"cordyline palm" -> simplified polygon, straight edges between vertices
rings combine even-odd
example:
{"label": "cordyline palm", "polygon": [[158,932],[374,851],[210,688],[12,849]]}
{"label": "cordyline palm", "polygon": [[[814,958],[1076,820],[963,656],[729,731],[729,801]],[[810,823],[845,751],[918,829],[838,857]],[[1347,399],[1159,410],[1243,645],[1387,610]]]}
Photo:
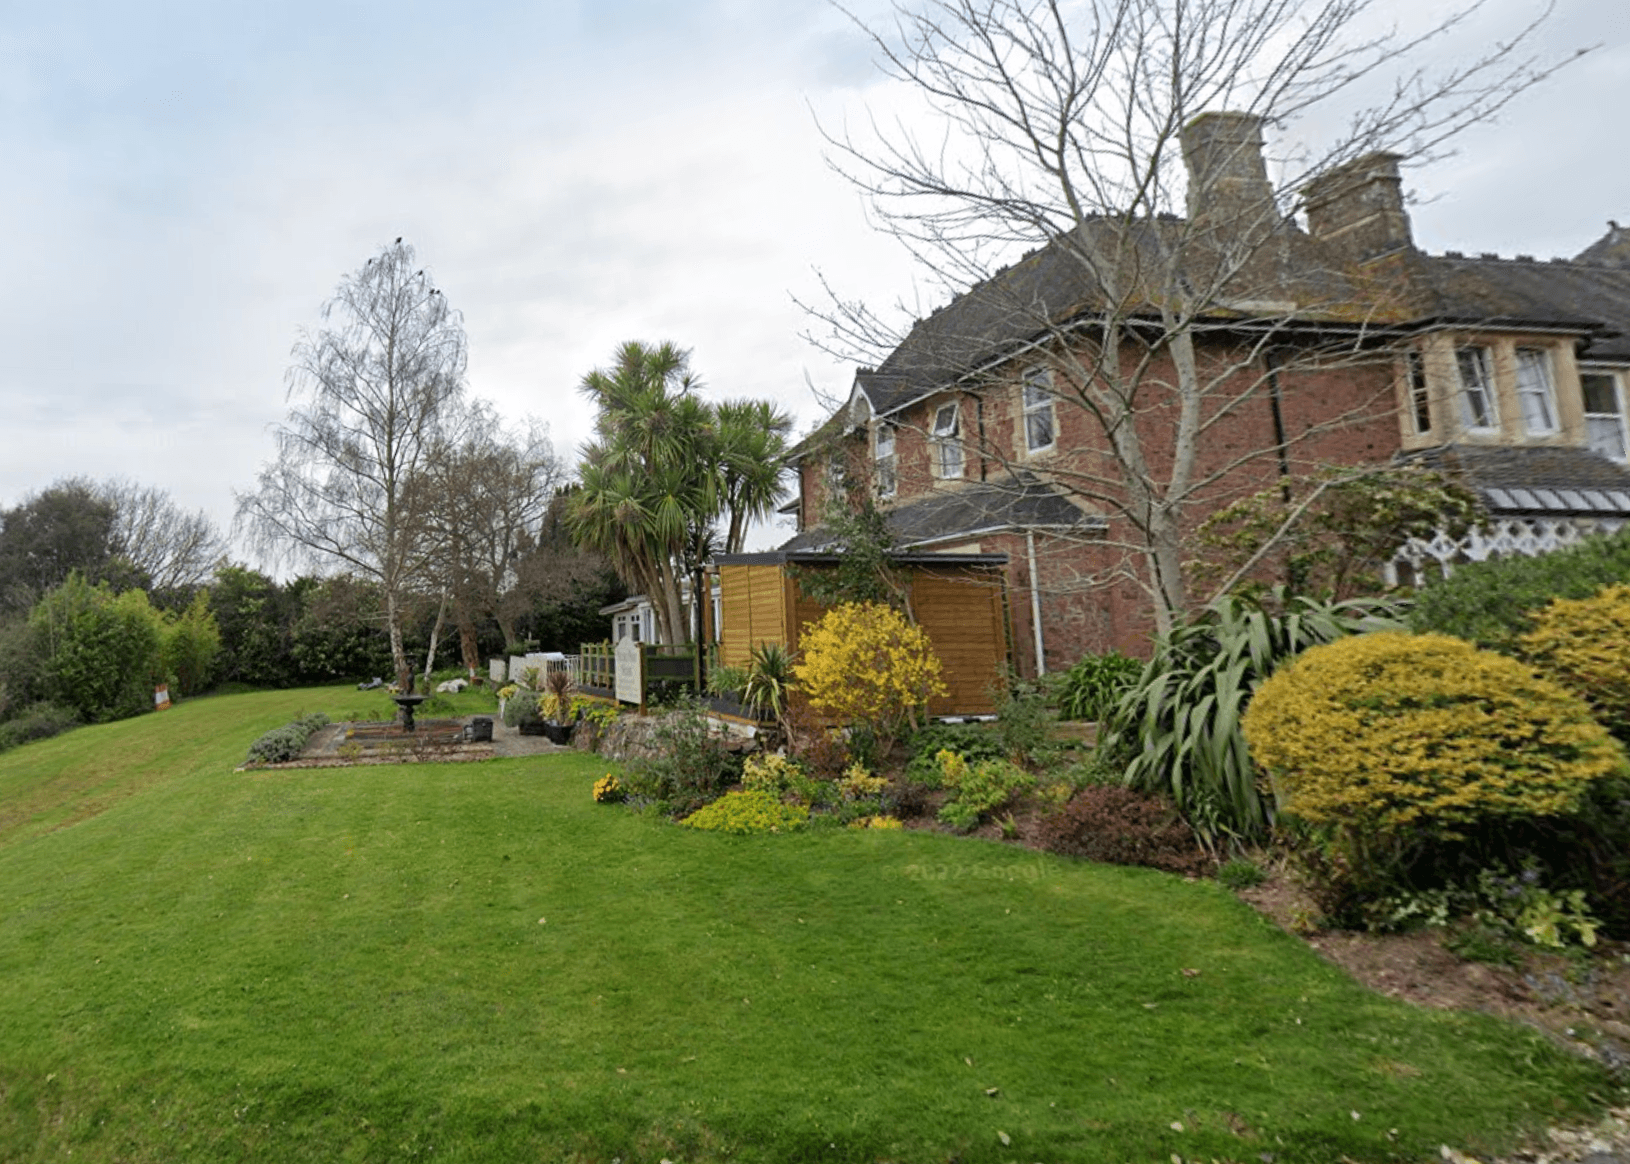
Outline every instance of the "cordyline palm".
{"label": "cordyline palm", "polygon": [[792,418],[764,400],[742,400],[722,402],[716,410],[720,457],[719,461],[723,507],[730,514],[724,552],[732,554],[741,553],[749,523],[769,517],[787,493],[781,477],[786,466],[787,440],[792,428]]}
{"label": "cordyline palm", "polygon": [[669,343],[654,347],[631,341],[620,347],[612,370],[590,372],[581,388],[598,403],[597,439],[585,448],[580,472],[583,483],[570,508],[570,520],[578,543],[606,552],[628,584],[644,591],[652,601],[662,642],[680,642],[687,636],[679,585],[687,562],[720,512],[723,496],[718,469],[718,432],[713,410],[691,393],[697,382],[688,367],[688,353]]}

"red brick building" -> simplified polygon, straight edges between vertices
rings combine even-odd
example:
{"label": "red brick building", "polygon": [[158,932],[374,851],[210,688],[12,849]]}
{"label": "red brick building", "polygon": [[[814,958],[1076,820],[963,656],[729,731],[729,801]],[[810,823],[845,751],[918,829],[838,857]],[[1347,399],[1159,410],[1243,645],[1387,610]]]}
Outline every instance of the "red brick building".
{"label": "red brick building", "polygon": [[1176,557],[1149,552],[1158,526],[1185,557],[1198,553],[1192,530],[1221,504],[1327,466],[1384,463],[1412,456],[1458,472],[1482,495],[1493,521],[1467,545],[1412,546],[1415,566],[1498,552],[1528,552],[1620,521],[1630,510],[1625,393],[1630,384],[1630,232],[1618,228],[1572,260],[1427,255],[1414,248],[1394,156],[1374,153],[1339,167],[1300,191],[1295,213],[1284,215],[1266,178],[1257,119],[1224,112],[1196,118],[1182,136],[1189,177],[1187,216],[1089,220],[923,319],[878,367],[858,369],[849,401],[796,449],[798,533],[781,549],[810,552],[831,544],[819,521],[836,488],[859,485],[877,499],[902,549],[1007,555],[1016,660],[1023,673],[1064,668],[1087,651],[1146,652],[1161,574],[1174,572]]}

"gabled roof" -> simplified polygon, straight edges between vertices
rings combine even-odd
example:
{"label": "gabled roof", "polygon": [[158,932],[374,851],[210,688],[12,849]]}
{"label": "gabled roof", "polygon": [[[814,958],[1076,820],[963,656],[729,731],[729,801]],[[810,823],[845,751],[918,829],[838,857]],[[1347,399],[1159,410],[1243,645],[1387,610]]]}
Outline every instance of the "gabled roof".
{"label": "gabled roof", "polygon": [[[986,534],[1014,530],[1068,530],[1087,537],[1106,528],[1105,518],[1085,512],[1031,474],[1021,473],[998,482],[984,482],[938,491],[925,498],[884,512],[885,525],[901,548],[910,549],[970,539]],[[781,552],[825,551],[834,545],[830,533],[820,526],[802,531],[780,546]]]}

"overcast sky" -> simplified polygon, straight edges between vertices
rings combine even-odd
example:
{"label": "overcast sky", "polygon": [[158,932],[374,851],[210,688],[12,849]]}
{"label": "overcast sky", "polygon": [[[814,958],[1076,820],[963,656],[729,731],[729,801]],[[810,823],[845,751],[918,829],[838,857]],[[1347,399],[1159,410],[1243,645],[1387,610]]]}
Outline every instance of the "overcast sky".
{"label": "overcast sky", "polygon": [[[338,283],[385,243],[404,235],[467,323],[471,389],[512,419],[543,418],[563,456],[572,459],[592,420],[575,385],[624,339],[673,340],[694,349],[693,365],[718,396],[773,395],[808,428],[823,412],[808,384],[841,397],[853,374],[798,338],[805,325],[791,296],[817,296],[816,267],[847,294],[884,304],[913,294],[910,261],[868,226],[856,193],[825,168],[815,115],[830,123],[890,104],[864,40],[823,0],[475,0],[459,5],[411,0],[274,0],[253,6],[209,0],[57,0],[49,5],[0,0],[0,447],[0,506],[69,475],[131,477],[229,525],[233,490],[246,490],[273,450],[271,428],[286,412],[283,378],[291,345]],[[1416,242],[1426,250],[1573,255],[1601,235],[1609,218],[1630,222],[1630,7],[1622,0],[1562,0],[1543,40],[1549,52],[1604,46],[1515,103],[1499,122],[1463,136],[1458,156],[1411,175]],[[1530,0],[1492,0],[1487,36],[1502,35]],[[1398,8],[1415,16],[1437,5],[1411,0]]]}

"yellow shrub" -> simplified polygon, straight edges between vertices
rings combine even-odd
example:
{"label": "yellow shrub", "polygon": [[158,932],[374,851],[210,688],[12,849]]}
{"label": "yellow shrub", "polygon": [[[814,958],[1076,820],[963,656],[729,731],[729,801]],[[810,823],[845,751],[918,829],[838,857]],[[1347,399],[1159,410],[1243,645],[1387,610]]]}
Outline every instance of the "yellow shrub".
{"label": "yellow shrub", "polygon": [[1516,661],[1443,635],[1410,635],[1393,632],[1354,636],[1308,650],[1258,688],[1243,719],[1243,731],[1255,761],[1272,774],[1282,809],[1313,824],[1335,824],[1362,831],[1441,827],[1446,831],[1490,817],[1565,815],[1576,809],[1591,783],[1621,770],[1624,755],[1578,698]]}
{"label": "yellow shrub", "polygon": [[760,753],[751,754],[744,763],[742,783],[745,790],[763,791],[778,797],[793,785],[794,780],[803,777],[803,767],[796,761],[778,753]]}
{"label": "yellow shrub", "polygon": [[949,693],[942,679],[942,668],[926,633],[891,608],[873,602],[836,606],[805,628],[801,640],[805,660],[793,669],[812,706],[850,724],[867,724],[884,740],[890,739],[905,721],[915,727],[917,717],[931,698]]}
{"label": "yellow shrub", "polygon": [[846,770],[839,782],[839,791],[846,799],[855,800],[873,799],[882,795],[888,786],[888,779],[878,776],[873,776],[865,766],[859,763],[854,763]]}
{"label": "yellow shrub", "polygon": [[1520,638],[1522,652],[1540,671],[1592,705],[1599,720],[1622,739],[1630,734],[1630,585],[1608,586],[1589,598],[1574,600],[1557,598],[1534,616],[1534,629]]}

